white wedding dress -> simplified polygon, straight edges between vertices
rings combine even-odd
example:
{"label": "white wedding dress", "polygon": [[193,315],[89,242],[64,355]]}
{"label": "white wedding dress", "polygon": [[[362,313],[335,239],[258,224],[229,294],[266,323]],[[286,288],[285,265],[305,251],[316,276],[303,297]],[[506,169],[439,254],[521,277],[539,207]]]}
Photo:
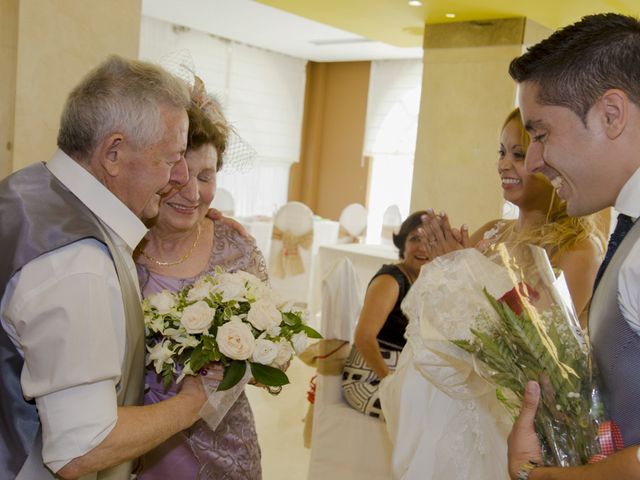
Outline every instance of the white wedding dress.
{"label": "white wedding dress", "polygon": [[508,480],[506,439],[512,424],[511,418],[496,398],[495,389],[477,373],[472,357],[447,339],[470,338],[469,328],[478,312],[478,305],[488,305],[482,287],[498,298],[513,287],[503,270],[474,249],[467,249],[437,258],[424,268],[401,306],[410,321],[406,332],[407,344],[402,352],[396,372],[382,380],[380,387],[380,396],[388,430],[394,446],[392,464],[394,480]]}

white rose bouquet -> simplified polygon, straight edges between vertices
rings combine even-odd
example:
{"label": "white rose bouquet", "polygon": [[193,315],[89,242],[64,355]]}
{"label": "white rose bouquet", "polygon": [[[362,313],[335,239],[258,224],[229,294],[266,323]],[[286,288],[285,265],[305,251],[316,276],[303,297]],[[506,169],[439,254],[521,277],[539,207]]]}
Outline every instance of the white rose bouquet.
{"label": "white rose bouquet", "polygon": [[224,391],[239,383],[245,376],[248,365],[255,382],[270,387],[279,387],[290,382],[282,370],[287,366],[294,353],[299,354],[306,346],[308,338],[321,338],[320,334],[305,324],[302,313],[280,299],[272,290],[253,275],[240,271],[231,274],[219,268],[214,275],[205,275],[192,284],[177,292],[163,291],[148,297],[143,301],[147,354],[146,365],[153,364],[155,371],[162,375],[165,386],[169,386],[177,374],[178,383],[188,374],[195,375],[207,364],[217,362],[225,366],[224,376],[216,391]]}

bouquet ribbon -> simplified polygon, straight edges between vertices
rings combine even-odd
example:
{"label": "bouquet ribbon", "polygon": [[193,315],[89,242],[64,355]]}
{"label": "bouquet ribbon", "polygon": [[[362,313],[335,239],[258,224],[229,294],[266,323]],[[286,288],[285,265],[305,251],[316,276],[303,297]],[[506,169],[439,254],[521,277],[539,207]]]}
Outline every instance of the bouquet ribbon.
{"label": "bouquet ribbon", "polygon": [[599,442],[602,453],[594,455],[590,458],[589,463],[595,463],[600,461],[618,451],[623,449],[624,445],[621,433],[617,425],[614,421],[605,421],[599,425]]}
{"label": "bouquet ribbon", "polygon": [[208,425],[214,432],[222,420],[229,410],[237,400],[252,376],[250,368],[246,368],[244,377],[235,385],[227,390],[217,391],[218,384],[220,383],[220,379],[211,379],[206,376],[201,377],[205,391],[208,396],[207,402],[200,408],[199,415]]}

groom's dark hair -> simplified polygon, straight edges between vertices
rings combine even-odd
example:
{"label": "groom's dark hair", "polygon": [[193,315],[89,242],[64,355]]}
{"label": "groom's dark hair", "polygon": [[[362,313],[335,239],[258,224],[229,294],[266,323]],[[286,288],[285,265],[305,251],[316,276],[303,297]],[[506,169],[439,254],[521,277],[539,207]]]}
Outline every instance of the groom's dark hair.
{"label": "groom's dark hair", "polygon": [[587,114],[598,99],[609,89],[619,89],[625,92],[635,104],[640,105],[640,21],[634,17],[611,13],[584,16],[579,22],[558,30],[546,39],[528,49],[526,53],[514,59],[509,66],[509,73],[516,82],[533,82],[539,88],[537,101],[542,104],[566,107],[574,112],[586,123]]}

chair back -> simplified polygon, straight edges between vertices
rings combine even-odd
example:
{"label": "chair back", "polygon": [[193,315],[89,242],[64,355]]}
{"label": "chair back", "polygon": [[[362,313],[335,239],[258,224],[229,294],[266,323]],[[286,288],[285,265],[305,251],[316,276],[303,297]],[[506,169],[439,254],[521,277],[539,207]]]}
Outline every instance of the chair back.
{"label": "chair back", "polygon": [[289,202],[280,208],[274,216],[271,246],[269,256],[269,268],[270,280],[273,288],[286,298],[301,303],[307,303],[310,279],[311,259],[311,249],[313,242],[313,213],[307,206],[299,202]]}
{"label": "chair back", "polygon": [[383,215],[381,233],[381,244],[392,245],[393,243],[393,234],[397,232],[402,223],[402,218],[400,210],[396,204],[388,206]]}
{"label": "chair back", "polygon": [[212,201],[211,207],[216,209],[228,216],[233,216],[235,213],[235,203],[232,194],[227,190],[223,188],[217,188],[213,202]]}
{"label": "chair back", "polygon": [[365,207],[358,203],[353,203],[346,206],[341,213],[339,218],[340,230],[339,238],[341,243],[359,243],[361,239],[366,233],[367,221],[367,211]]}

